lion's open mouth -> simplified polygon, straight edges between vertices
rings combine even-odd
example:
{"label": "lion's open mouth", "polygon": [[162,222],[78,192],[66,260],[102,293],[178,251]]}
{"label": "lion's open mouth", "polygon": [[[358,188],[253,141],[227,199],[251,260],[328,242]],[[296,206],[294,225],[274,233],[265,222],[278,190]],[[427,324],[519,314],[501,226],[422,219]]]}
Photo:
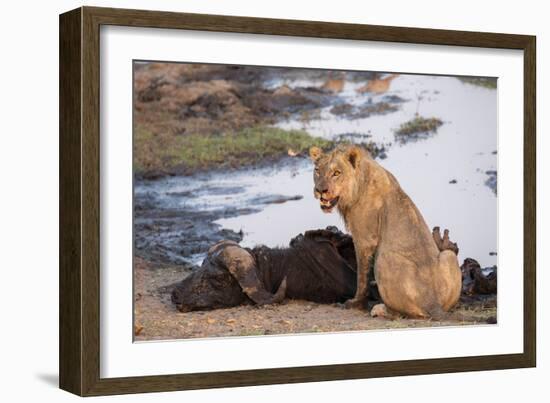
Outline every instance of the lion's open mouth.
{"label": "lion's open mouth", "polygon": [[327,212],[327,213],[331,212],[333,208],[337,205],[339,198],[340,197],[334,197],[336,198],[329,199],[321,198],[320,201],[320,206],[323,212]]}

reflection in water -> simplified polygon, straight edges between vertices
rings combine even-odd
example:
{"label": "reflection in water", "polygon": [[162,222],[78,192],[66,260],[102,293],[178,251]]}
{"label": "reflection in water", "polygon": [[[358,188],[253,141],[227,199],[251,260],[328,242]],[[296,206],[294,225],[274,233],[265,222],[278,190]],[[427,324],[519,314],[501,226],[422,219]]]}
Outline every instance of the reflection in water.
{"label": "reflection in water", "polygon": [[336,73],[333,72],[321,87],[323,89],[335,93],[339,93],[343,90],[345,83],[345,73],[342,72]]}
{"label": "reflection in water", "polygon": [[390,88],[390,85],[393,80],[399,76],[399,74],[391,74],[384,78],[376,78],[368,81],[365,85],[361,87],[356,90],[359,94],[372,93],[379,94],[388,92]]}

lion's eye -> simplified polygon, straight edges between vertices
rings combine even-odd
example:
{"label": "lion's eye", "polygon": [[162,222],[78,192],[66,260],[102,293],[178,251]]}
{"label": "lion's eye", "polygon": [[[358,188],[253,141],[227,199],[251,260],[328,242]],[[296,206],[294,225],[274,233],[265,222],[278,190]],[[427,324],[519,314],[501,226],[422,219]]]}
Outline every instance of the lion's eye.
{"label": "lion's eye", "polygon": [[337,177],[340,176],[341,172],[337,170],[333,172],[333,177]]}

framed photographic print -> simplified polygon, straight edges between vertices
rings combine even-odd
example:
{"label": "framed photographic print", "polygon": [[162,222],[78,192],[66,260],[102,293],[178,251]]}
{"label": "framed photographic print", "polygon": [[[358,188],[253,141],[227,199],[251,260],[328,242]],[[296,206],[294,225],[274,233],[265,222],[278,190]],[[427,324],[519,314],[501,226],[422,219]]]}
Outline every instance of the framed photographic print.
{"label": "framed photographic print", "polygon": [[536,364],[535,247],[536,243],[535,40],[533,36],[83,7],[60,15],[60,388],[84,396],[530,367]]}

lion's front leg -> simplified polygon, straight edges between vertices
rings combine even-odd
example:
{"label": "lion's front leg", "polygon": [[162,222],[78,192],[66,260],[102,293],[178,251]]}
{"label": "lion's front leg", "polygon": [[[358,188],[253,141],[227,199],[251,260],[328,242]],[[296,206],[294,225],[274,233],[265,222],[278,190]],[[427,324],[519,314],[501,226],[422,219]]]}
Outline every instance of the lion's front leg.
{"label": "lion's front leg", "polygon": [[348,309],[352,308],[367,309],[368,289],[368,279],[370,264],[370,259],[372,259],[374,254],[375,246],[365,247],[362,248],[356,248],[357,270],[357,289],[354,298],[346,301],[344,305]]}

